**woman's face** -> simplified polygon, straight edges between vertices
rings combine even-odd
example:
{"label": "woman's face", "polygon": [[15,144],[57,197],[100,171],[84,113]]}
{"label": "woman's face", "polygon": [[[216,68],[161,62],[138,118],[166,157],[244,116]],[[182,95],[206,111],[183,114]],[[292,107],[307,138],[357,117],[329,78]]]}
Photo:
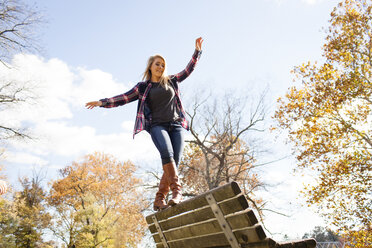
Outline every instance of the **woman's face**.
{"label": "woman's face", "polygon": [[159,58],[155,58],[155,59],[152,64],[150,68],[150,69],[152,76],[156,78],[156,79],[160,79],[161,75],[162,76],[165,69],[165,63],[163,59]]}

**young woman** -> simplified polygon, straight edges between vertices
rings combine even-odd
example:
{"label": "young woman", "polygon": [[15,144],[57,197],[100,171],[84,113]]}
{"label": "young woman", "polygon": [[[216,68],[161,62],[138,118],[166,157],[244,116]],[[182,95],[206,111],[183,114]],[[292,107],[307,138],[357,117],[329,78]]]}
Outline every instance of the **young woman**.
{"label": "young woman", "polygon": [[[193,70],[200,57],[203,39],[200,37],[196,39],[194,52],[191,60],[185,69],[179,73],[174,75],[167,75],[166,68],[166,61],[162,56],[158,55],[151,56],[148,60],[147,66],[143,76],[143,82],[140,82],[127,92],[123,94],[116,96],[86,103],[86,107],[90,109],[97,107],[111,108],[126,104],[133,101],[138,100],[137,112],[133,136],[143,130],[145,130],[149,132],[153,141],[161,156],[163,167],[163,174],[159,184],[159,188],[154,201],[154,210],[158,211],[177,204],[182,200],[181,186],[179,182],[177,168],[183,151],[184,139],[183,129],[188,129],[188,125],[185,112],[182,106],[178,84],[188,77]],[[171,188],[172,194],[172,198],[167,205],[165,198]]]}

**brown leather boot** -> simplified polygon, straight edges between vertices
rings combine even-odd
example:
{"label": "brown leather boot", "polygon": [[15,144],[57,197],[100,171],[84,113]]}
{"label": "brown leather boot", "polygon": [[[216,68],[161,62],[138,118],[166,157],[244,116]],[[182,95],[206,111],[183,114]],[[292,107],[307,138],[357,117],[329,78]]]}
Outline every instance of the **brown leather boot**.
{"label": "brown leather boot", "polygon": [[182,199],[181,186],[179,183],[177,168],[174,162],[170,162],[170,163],[165,164],[164,163],[163,168],[168,177],[168,180],[170,188],[172,191],[172,198],[168,203],[168,205],[173,206],[181,202]]}
{"label": "brown leather boot", "polygon": [[160,211],[167,208],[168,206],[165,200],[166,197],[169,191],[169,185],[167,176],[165,172],[166,171],[164,171],[161,179],[159,184],[159,188],[155,198],[154,205],[153,204],[154,211]]}

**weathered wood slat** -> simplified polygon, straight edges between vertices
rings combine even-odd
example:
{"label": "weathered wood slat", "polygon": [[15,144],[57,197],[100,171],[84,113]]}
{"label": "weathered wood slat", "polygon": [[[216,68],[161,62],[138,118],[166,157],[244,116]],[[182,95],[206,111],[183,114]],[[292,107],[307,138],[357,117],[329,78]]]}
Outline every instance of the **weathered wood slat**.
{"label": "weathered wood slat", "polygon": [[304,239],[306,240],[290,241],[286,242],[282,242],[278,243],[278,248],[314,248],[316,247],[316,243],[315,239]]}
{"label": "weathered wood slat", "polygon": [[[270,238],[266,238],[266,239],[258,243],[242,244],[241,247],[244,248],[277,248],[277,243],[273,240]],[[231,246],[215,246],[213,247],[207,247],[210,248],[231,248]],[[199,246],[198,248],[200,248]]]}
{"label": "weathered wood slat", "polygon": [[291,243],[293,242],[283,242],[279,244],[279,242],[277,246],[279,247],[277,248],[294,248],[293,244]]}
{"label": "weathered wood slat", "polygon": [[218,203],[218,205],[224,215],[231,214],[229,213],[238,212],[247,209],[249,206],[248,202],[245,196],[243,195],[238,196],[240,197],[234,198],[233,199],[233,200],[224,201],[220,203]]}
{"label": "weathered wood slat", "polygon": [[[258,222],[252,210],[247,210],[245,211],[244,211],[239,214],[230,216],[226,218],[228,223],[232,229],[240,229],[248,226],[252,226],[256,224]],[[150,228],[152,233],[157,233],[157,231],[155,225],[152,225]],[[208,229],[209,233],[215,230],[216,231],[220,232],[221,230],[220,228],[217,228],[213,229]],[[161,230],[166,230],[171,229],[169,228],[165,228],[163,229],[164,225]],[[178,226],[187,226],[182,224]],[[200,223],[198,222],[190,222],[193,223]],[[213,220],[214,219],[213,217],[215,216],[212,216]],[[210,214],[213,215],[213,213]],[[261,230],[258,231],[261,232]],[[197,234],[200,235],[200,233]],[[157,236],[156,239],[158,239]],[[182,233],[182,228],[181,231]]]}
{"label": "weathered wood slat", "polygon": [[[231,182],[200,195],[199,195],[194,198],[184,201],[177,205],[164,210],[158,213],[154,213],[159,221],[170,218],[170,217],[196,209],[204,206],[209,205],[205,198],[206,195],[212,193],[217,202],[219,202],[226,199],[231,198],[241,193],[241,190],[236,182]],[[153,224],[152,218],[152,214],[146,217],[147,224]]]}
{"label": "weathered wood slat", "polygon": [[[316,240],[310,239],[278,243],[267,237],[261,225],[257,224],[258,221],[253,211],[249,209],[247,199],[242,195],[239,186],[233,182],[207,192],[192,199],[187,200],[175,206],[154,214],[147,216],[146,219],[156,244],[156,248],[164,248],[164,244],[170,248],[231,248],[232,245],[239,243],[242,248],[316,248]],[[160,238],[159,233],[163,233],[165,242],[162,243]],[[156,229],[153,218],[158,226],[158,230]],[[210,196],[207,202],[206,195]],[[231,230],[236,239],[231,235]],[[226,239],[231,238],[231,243]],[[212,203],[209,206],[208,201]],[[209,194],[213,194],[212,198]]]}
{"label": "weathered wood slat", "polygon": [[236,214],[226,217],[227,222],[228,222],[232,229],[238,229],[250,226],[252,226],[258,223],[258,221],[252,209],[247,209],[243,212],[239,212],[241,213]]}
{"label": "weathered wood slat", "polygon": [[[217,220],[213,220],[207,222],[195,225],[191,225],[181,228],[164,232],[165,237],[169,242],[176,241],[186,240],[190,241],[193,237],[197,239],[201,236],[205,237],[206,236],[212,236],[216,234],[223,232],[219,225]],[[245,228],[237,230],[232,230],[235,236],[240,244],[249,243],[260,242],[266,238],[266,234],[265,234],[261,225],[257,225]],[[158,233],[152,236],[156,243],[161,243],[161,239]],[[216,244],[219,245],[225,245],[224,243],[222,244]]]}
{"label": "weathered wood slat", "polygon": [[317,243],[315,239],[307,239],[305,240],[304,240],[307,246],[307,248],[315,248]]}
{"label": "weathered wood slat", "polygon": [[[195,223],[191,225],[182,226],[167,230],[163,228],[163,224],[161,221],[159,224],[167,240],[171,240],[180,239],[193,236],[194,234],[199,235],[210,234],[222,231],[216,219],[213,218],[209,220],[211,221]],[[242,195],[236,198],[232,198],[227,201],[224,201],[218,204],[224,214],[224,215],[240,211],[245,210],[248,205],[247,201],[245,197]],[[236,217],[231,217],[234,222],[231,224],[235,224],[238,226],[231,226],[232,229],[240,228],[239,223]],[[160,236],[154,236],[155,241],[158,242],[160,239],[155,239]],[[157,232],[157,230],[152,228],[153,233]],[[245,221],[243,217],[241,221]],[[213,222],[213,224],[210,223]]]}
{"label": "weathered wood slat", "polygon": [[[191,240],[185,240],[182,242],[178,241],[170,244],[170,248],[225,248],[231,248],[223,234],[222,233],[217,235],[212,236],[200,237],[199,239]],[[277,243],[273,240],[269,238],[265,239],[260,242],[256,243],[242,244],[241,247],[244,248],[277,248]],[[157,244],[156,247],[159,248],[163,248],[165,247],[161,244]]]}
{"label": "weathered wood slat", "polygon": [[[226,241],[225,235],[221,232],[222,233],[212,235],[204,236],[200,236],[196,238],[188,239],[181,240],[173,242],[169,242],[169,247],[172,248],[189,248],[193,247],[198,248],[206,247],[227,246],[228,248],[229,244],[227,240]],[[159,243],[155,245],[158,248],[164,248],[164,246],[160,243]]]}
{"label": "weathered wood slat", "polygon": [[297,243],[293,243],[294,247],[295,248],[307,248],[307,246],[305,242],[299,242]]}
{"label": "weathered wood slat", "polygon": [[[162,221],[160,225],[162,229],[163,230],[167,230],[178,227],[200,222],[205,221],[209,219],[215,218],[215,216],[209,206],[207,206],[188,213],[183,215],[177,216],[173,218],[166,220]],[[154,224],[149,225],[149,227],[150,233],[155,233],[157,232],[156,228]]]}
{"label": "weathered wood slat", "polygon": [[[165,236],[166,236],[167,240],[176,240],[188,238],[195,236],[198,236],[212,234],[222,232],[222,230],[217,220],[210,220],[212,221],[207,221],[207,222],[194,225],[189,225],[181,228],[173,229],[169,231],[164,232]],[[159,241],[155,238],[156,242],[158,242]]]}
{"label": "weathered wood slat", "polygon": [[267,237],[261,225],[254,225],[256,226],[243,228],[239,230],[233,230],[233,232],[238,240],[238,242],[242,244],[245,243],[250,243],[259,242],[263,240]]}
{"label": "weathered wood slat", "polygon": [[266,239],[260,242],[254,243],[244,244],[240,245],[243,247],[241,248],[277,248],[277,243],[273,240],[269,238],[266,238]]}
{"label": "weathered wood slat", "polygon": [[[177,216],[168,220],[164,220],[159,223],[162,230],[165,231],[170,229],[187,225],[204,221],[216,218],[212,211],[209,207],[204,207],[204,208],[193,211],[183,215]],[[253,225],[257,223],[257,219],[254,214],[252,210],[246,210],[248,211],[242,212],[238,215],[233,215],[227,218],[227,221],[230,222],[230,226],[235,229]],[[244,196],[240,196],[236,198],[232,198],[227,201],[221,202],[219,205],[221,209],[224,213],[226,215],[244,210],[248,207],[248,203]],[[148,227],[151,233],[156,233],[157,231],[155,226],[156,225],[152,224]]]}

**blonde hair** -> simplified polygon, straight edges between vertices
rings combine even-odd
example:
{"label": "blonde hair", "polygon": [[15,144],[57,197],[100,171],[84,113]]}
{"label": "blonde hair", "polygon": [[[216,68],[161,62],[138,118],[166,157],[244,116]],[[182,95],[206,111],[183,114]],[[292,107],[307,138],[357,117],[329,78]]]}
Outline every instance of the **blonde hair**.
{"label": "blonde hair", "polygon": [[147,63],[146,70],[144,71],[142,80],[148,81],[149,80],[150,80],[152,75],[150,69],[152,65],[152,64],[156,58],[159,58],[163,60],[165,64],[165,67],[162,75],[159,82],[162,87],[166,89],[168,89],[169,80],[169,76],[167,74],[167,66],[166,61],[162,55],[157,54],[150,57],[149,58]]}

